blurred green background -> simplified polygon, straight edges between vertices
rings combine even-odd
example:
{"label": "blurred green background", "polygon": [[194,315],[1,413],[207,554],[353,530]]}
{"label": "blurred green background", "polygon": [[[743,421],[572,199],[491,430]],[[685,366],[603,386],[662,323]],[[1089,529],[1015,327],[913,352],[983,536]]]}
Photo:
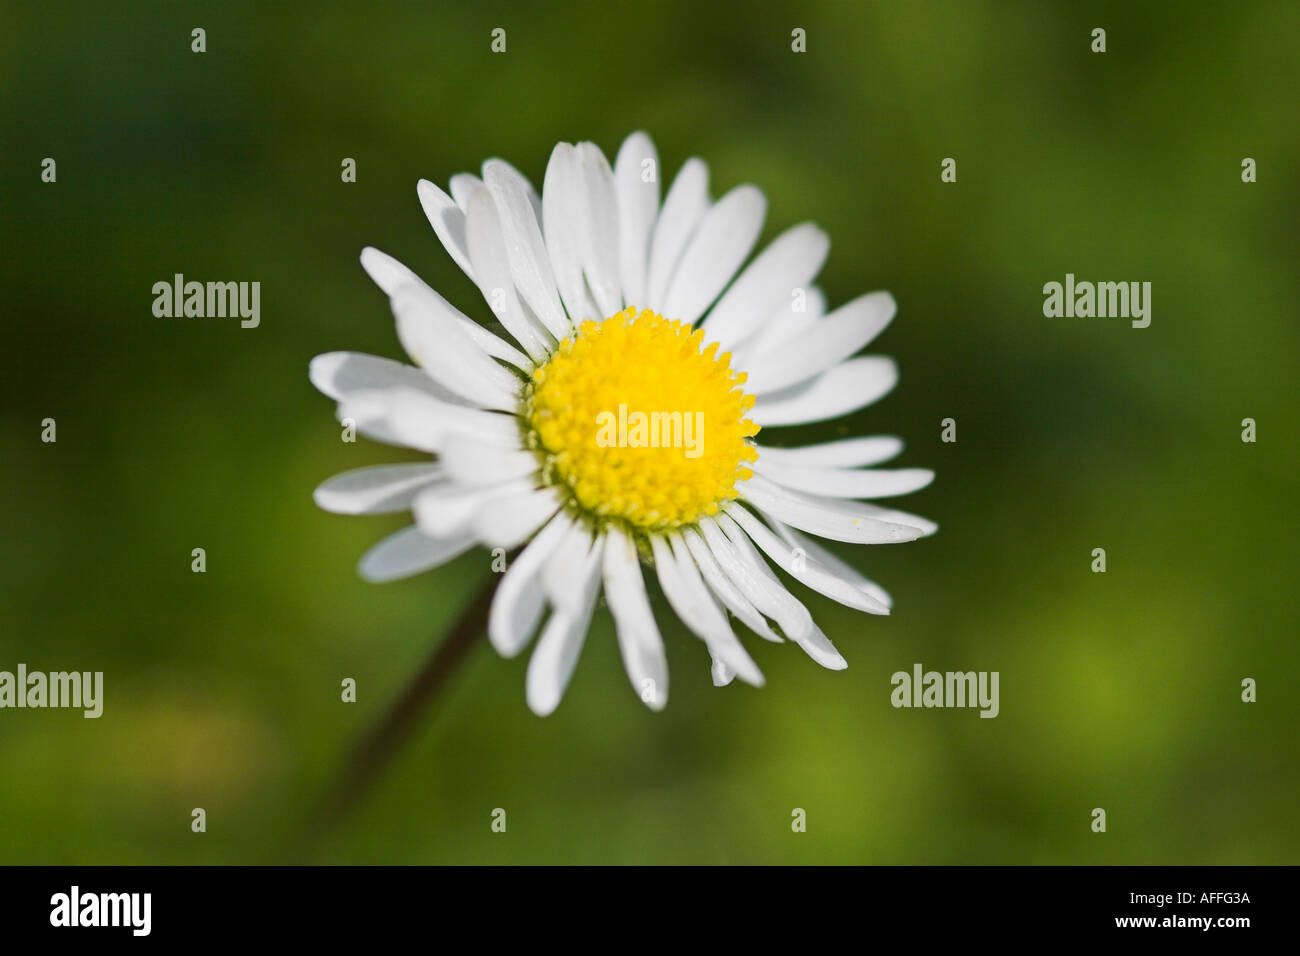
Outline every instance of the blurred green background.
{"label": "blurred green background", "polygon": [[[397,5],[7,4],[0,13],[4,332],[0,668],[104,670],[105,713],[0,710],[0,863],[380,862],[1293,863],[1298,860],[1296,402],[1300,7],[1295,4],[790,3],[722,10],[703,3],[509,5],[478,1]],[[539,183],[554,141],[593,139],[612,157],[624,134],[641,127],[655,137],[667,176],[695,153],[710,162],[714,195],[750,180],[770,198],[765,239],[806,218],[826,226],[834,243],[822,281],[833,305],[870,288],[891,289],[901,313],[874,348],[899,359],[902,384],[877,406],[807,436],[892,432],[909,442],[897,464],[937,469],[934,486],[898,504],[939,521],[939,535],[911,545],[840,551],[895,595],[891,618],[863,616],[799,589],[850,668],[827,673],[794,648],[746,639],[769,686],[712,688],[705,651],[658,602],[673,681],[667,712],[651,714],[629,689],[607,615],[600,614],[560,711],[540,720],[524,707],[525,657],[504,662],[483,641],[355,816],[327,833],[306,825],[351,748],[408,680],[490,570],[485,551],[399,584],[367,585],[353,571],[361,552],[406,519],[328,516],[310,498],[320,480],[351,467],[417,456],[369,443],[341,444],[331,404],[307,383],[309,358],[338,348],[401,356],[386,302],[356,262],[367,243],[399,257],[472,315],[487,309],[426,225],[414,189],[502,155]],[[930,670],[999,670],[1002,714],[891,708],[889,675],[919,662]],[[193,279],[261,281],[261,328],[243,331],[233,319],[155,319],[150,286],[178,271]],[[1041,286],[1070,272],[1082,279],[1152,281],[1152,323],[1043,317]],[[1108,573],[1089,572],[1093,547],[1107,548]],[[938,441],[943,417],[957,419],[958,443]],[[358,680],[359,702],[340,703],[342,678]],[[44,417],[57,418],[58,444],[39,442]],[[1258,420],[1258,444],[1241,443],[1242,418]],[[1107,809],[1108,833],[1090,832],[1092,807]],[[942,158],[957,159],[958,183],[940,183]],[[1240,702],[1243,677],[1259,681],[1258,703]],[[507,53],[489,52],[492,28],[507,29]],[[207,574],[190,573],[193,547],[207,549]],[[207,833],[190,832],[191,808],[207,810]],[[340,182],[342,158],[357,159],[358,182]],[[39,181],[45,156],[57,159],[57,184]],[[1258,161],[1258,183],[1240,182],[1245,156]],[[207,53],[190,52],[192,28],[207,30]],[[807,810],[807,833],[791,833],[792,808]],[[807,53],[790,52],[793,28],[807,30]],[[1089,51],[1096,26],[1107,29],[1107,53]],[[495,807],[507,810],[507,833],[489,831]]]}

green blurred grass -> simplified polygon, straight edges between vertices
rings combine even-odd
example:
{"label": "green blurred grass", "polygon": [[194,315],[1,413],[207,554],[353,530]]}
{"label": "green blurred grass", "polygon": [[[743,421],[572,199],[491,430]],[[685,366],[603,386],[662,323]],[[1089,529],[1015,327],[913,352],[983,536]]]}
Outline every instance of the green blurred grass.
{"label": "green blurred grass", "polygon": [[[1300,20],[1294,4],[759,4],[742,15],[698,4],[509,6],[468,2],[388,7],[159,4],[112,14],[89,4],[5,9],[0,27],[5,318],[0,667],[105,670],[105,716],[95,722],[67,712],[0,711],[0,862],[540,862],[1277,863],[1297,860],[1296,447],[1297,69],[1291,48]],[[902,464],[935,467],[937,483],[901,505],[940,521],[941,533],[916,545],[843,552],[896,596],[894,616],[869,619],[808,594],[807,602],[851,666],[825,673],[795,649],[750,642],[768,687],[713,689],[703,648],[662,610],[673,688],[667,712],[650,715],[627,687],[607,617],[600,615],[561,710],[541,721],[523,705],[524,660],[501,661],[484,644],[357,818],[335,833],[284,851],[354,742],[404,683],[489,568],[481,553],[432,574],[381,588],[355,578],[354,559],[401,518],[344,519],[317,511],[309,493],[327,475],[408,454],[339,440],[330,405],[305,380],[310,356],[343,347],[399,355],[386,304],[355,261],[366,243],[400,257],[467,311],[482,304],[427,228],[413,188],[503,155],[538,182],[554,141],[593,138],[609,153],[636,127],[655,137],[667,172],[695,153],[710,161],[714,193],[753,180],[769,195],[768,237],[805,218],[821,222],[834,241],[823,283],[833,304],[873,287],[892,290],[901,315],[878,343],[903,369],[897,392],[842,426],[907,438]],[[262,326],[152,318],[150,285],[178,271],[196,278],[262,281]],[[889,674],[919,661],[932,668],[1001,671],[1001,715],[891,709]],[[1154,282],[1153,326],[1042,317],[1041,285],[1066,274]],[[360,702],[339,704],[341,677],[358,679]],[[58,159],[58,185],[39,183],[41,157]],[[58,418],[58,445],[38,443],[43,417]],[[1259,680],[1259,703],[1239,703],[1241,677]],[[1087,52],[1092,27],[1107,28],[1109,53]],[[339,183],[341,157],[358,158],[359,182]],[[939,183],[942,157],[958,158],[958,184]],[[1259,161],[1258,184],[1238,181],[1242,156]],[[207,548],[208,574],[189,573],[189,550]],[[1109,573],[1089,574],[1089,552],[1106,547]],[[208,30],[208,54],[188,52],[192,27]],[[788,52],[792,27],[808,30],[808,54]],[[1259,421],[1259,444],[1238,441],[1244,416]],[[505,26],[509,53],[492,56],[488,34]],[[958,419],[957,445],[937,441],[945,416]],[[1088,831],[1094,806],[1108,809],[1108,834]],[[492,808],[508,810],[508,834],[489,833]],[[189,832],[193,806],[208,809],[208,833]],[[790,833],[791,808],[808,810],[808,833]]]}

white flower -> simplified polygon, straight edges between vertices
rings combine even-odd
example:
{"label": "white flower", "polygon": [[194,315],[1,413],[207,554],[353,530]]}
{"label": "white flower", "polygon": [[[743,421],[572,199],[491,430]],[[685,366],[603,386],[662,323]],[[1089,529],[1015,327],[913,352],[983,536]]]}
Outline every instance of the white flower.
{"label": "white flower", "polygon": [[418,183],[419,202],[448,253],[480,289],[510,341],[464,315],[399,262],[370,247],[362,252],[361,265],[390,298],[400,341],[419,368],[359,353],[333,352],[312,360],[309,377],[367,437],[433,454],[437,461],[366,468],[340,475],[319,486],[314,499],[325,510],[353,515],[413,510],[416,523],[376,544],[360,561],[360,574],[371,581],[391,580],[434,568],[478,545],[522,551],[511,560],[494,596],[487,629],[492,643],[506,657],[522,652],[545,617],[526,675],[527,704],[539,715],[554,711],[572,674],[603,585],[629,679],[644,702],[657,711],[667,703],[668,678],[663,644],[647,596],[641,566],[653,566],[670,607],[709,649],[714,682],[763,684],[763,677],[731,628],[733,617],[768,641],[792,640],[827,669],[843,669],[843,658],[769,566],[769,561],[814,590],[865,613],[888,614],[890,596],[807,535],[864,545],[912,540],[937,529],[926,519],[859,501],[905,494],[931,482],[930,470],[871,468],[901,452],[894,437],[863,437],[787,449],[755,442],[757,431],[839,417],[874,402],[894,387],[898,369],[888,357],[852,357],[884,328],[896,311],[889,293],[870,293],[829,312],[814,281],[828,253],[829,238],[812,223],[789,228],[742,270],[763,225],[766,201],[759,189],[743,184],[712,202],[705,163],[688,159],[660,204],[658,157],[648,136],[636,132],[623,143],[613,169],[594,143],[556,145],[539,195],[509,163],[488,159],[481,174],[452,176],[449,195],[428,181]]}

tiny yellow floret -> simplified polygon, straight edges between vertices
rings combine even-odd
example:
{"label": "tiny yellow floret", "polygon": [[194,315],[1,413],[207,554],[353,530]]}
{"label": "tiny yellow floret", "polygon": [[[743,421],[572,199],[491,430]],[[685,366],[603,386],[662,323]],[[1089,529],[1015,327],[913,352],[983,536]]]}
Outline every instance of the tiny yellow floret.
{"label": "tiny yellow floret", "polygon": [[717,513],[738,494],[735,486],[753,475],[747,465],[758,457],[751,439],[760,428],[746,417],[755,399],[742,391],[746,376],[729,368],[730,354],[717,355],[717,344],[702,347],[703,331],[648,311],[629,308],[602,321],[584,320],[575,334],[561,342],[547,362],[535,369],[524,396],[522,416],[528,443],[541,459],[543,479],[568,490],[572,507],[597,520],[620,520],[640,530],[659,531],[690,524]]}

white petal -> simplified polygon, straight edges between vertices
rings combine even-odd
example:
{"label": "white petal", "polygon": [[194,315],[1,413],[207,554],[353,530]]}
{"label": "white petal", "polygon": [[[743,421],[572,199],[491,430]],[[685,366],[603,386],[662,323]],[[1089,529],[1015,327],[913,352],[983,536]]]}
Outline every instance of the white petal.
{"label": "white petal", "polygon": [[449,436],[468,433],[480,442],[490,442],[506,448],[518,448],[520,441],[517,421],[512,417],[495,412],[442,401],[419,390],[400,386],[381,390],[348,392],[339,406],[341,416],[350,416],[361,429],[377,419],[404,444],[422,451],[438,452]]}
{"label": "white petal", "polygon": [[385,294],[390,296],[400,285],[421,281],[415,272],[398,260],[376,248],[368,246],[362,249],[359,260],[364,270],[371,279]]}
{"label": "white petal", "polygon": [[423,370],[397,361],[355,352],[338,351],[315,356],[309,366],[309,379],[322,393],[338,402],[353,393],[402,386],[422,391],[441,401],[466,406],[467,402],[438,383]]}
{"label": "white petal", "polygon": [[735,676],[735,672],[730,669],[722,660],[717,657],[713,657],[711,665],[711,676],[714,686],[726,686],[731,683]]}
{"label": "white petal", "polygon": [[643,702],[653,710],[662,710],[667,701],[668,687],[667,665],[662,641],[649,604],[634,542],[616,525],[612,525],[607,533],[603,564],[605,593],[615,621],[618,640],[626,671],[634,689]]}
{"label": "white petal", "polygon": [[707,211],[683,253],[681,261],[672,278],[664,302],[664,317],[693,324],[713,302],[731,280],[752,249],[761,230],[766,210],[766,199],[753,185],[742,185],[732,190]]}
{"label": "white petal", "polygon": [[359,258],[361,264],[369,277],[389,297],[400,285],[422,281],[415,272],[398,260],[376,248],[367,246],[362,251]]}
{"label": "white petal", "polygon": [[346,391],[338,407],[339,420],[350,419],[363,434],[380,434],[383,440],[428,452],[436,452],[450,434],[470,433],[480,440],[515,448],[519,446],[518,424],[512,417],[443,401],[424,391],[405,386],[396,386],[382,389]]}
{"label": "white petal", "polygon": [[460,173],[452,176],[449,182],[449,190],[452,197],[462,211],[468,214],[468,203],[470,195],[477,189],[483,186],[482,180],[471,173]]}
{"label": "white petal", "polygon": [[583,274],[584,229],[581,222],[586,203],[582,195],[576,148],[570,144],[559,143],[552,152],[544,178],[542,204],[544,236],[553,271],[562,300],[572,323],[576,325],[587,319],[599,320],[604,317],[590,297]]}
{"label": "white petal", "polygon": [[526,699],[529,707],[540,716],[546,716],[556,709],[569,683],[589,627],[599,589],[604,539],[599,537],[589,548],[581,563],[571,570],[571,587],[564,603],[572,606],[572,610],[556,607],[545,627],[529,662],[526,677]]}
{"label": "white petal", "polygon": [[418,492],[442,478],[442,466],[432,463],[411,463],[369,467],[352,470],[332,477],[316,488],[313,494],[314,501],[320,508],[334,513],[355,515],[392,513],[409,509]]}
{"label": "white petal", "polygon": [[424,533],[433,537],[447,537],[474,530],[480,515],[492,508],[498,507],[502,500],[528,494],[534,488],[529,480],[516,480],[495,485],[479,487],[442,484],[426,489],[417,495],[413,503],[413,511],[418,524]]}
{"label": "white petal", "polygon": [[[370,277],[390,297],[402,284],[413,284],[428,287],[418,275],[392,257],[372,247],[366,247],[361,254],[361,262]],[[456,316],[458,322],[467,334],[488,354],[528,372],[532,370],[533,364],[530,359],[498,336],[457,311]]]}
{"label": "white petal", "polygon": [[745,370],[754,362],[767,357],[772,353],[778,353],[815,329],[817,320],[825,314],[827,304],[825,295],[819,287],[811,286],[802,298],[793,296],[763,322],[754,335],[739,344],[734,350],[733,366]]}
{"label": "white petal", "polygon": [[557,290],[548,254],[530,196],[531,188],[523,176],[501,160],[489,160],[484,166],[484,183],[496,203],[511,273],[515,287],[529,307],[558,341],[568,334],[568,323]]}
{"label": "white petal", "polygon": [[854,582],[836,575],[815,561],[810,561],[806,552],[797,555],[790,545],[782,541],[765,525],[742,507],[733,504],[724,513],[735,521],[764,552],[786,572],[810,588],[847,606],[873,614],[888,614],[889,607],[857,587]]}
{"label": "white petal", "polygon": [[531,452],[483,442],[469,435],[452,435],[444,442],[439,454],[447,477],[459,484],[473,486],[489,485],[530,476],[539,470],[538,459]]}
{"label": "white petal", "polygon": [[618,200],[620,237],[620,268],[624,306],[646,307],[646,280],[649,256],[649,242],[659,208],[659,159],[653,143],[646,133],[636,131],[625,139],[616,157],[614,172]]}
{"label": "white petal", "polygon": [[814,623],[811,632],[798,642],[800,647],[817,663],[825,668],[832,670],[842,670],[847,668],[847,662],[834,645],[820,628]]}
{"label": "white petal", "polygon": [[528,539],[539,527],[559,509],[561,503],[552,488],[540,488],[527,493],[494,501],[490,507],[480,512],[475,519],[475,529],[481,540],[490,547],[500,547],[508,550],[518,546]]}
{"label": "white petal", "polygon": [[783,540],[793,548],[799,548],[805,552],[804,562],[818,564],[830,573],[851,583],[870,598],[888,608],[892,608],[892,597],[880,586],[867,578],[832,552],[824,548],[811,537],[795,530],[772,517],[765,514]]}
{"label": "white petal", "polygon": [[464,213],[452,198],[430,181],[421,178],[417,185],[417,196],[424,212],[439,239],[452,258],[472,281],[474,277],[466,242]]}
{"label": "white petal", "polygon": [[703,325],[706,331],[706,341],[718,341],[723,352],[746,340],[783,305],[790,303],[797,290],[806,291],[822,268],[829,250],[829,238],[821,229],[810,223],[803,223],[788,230],[770,243],[744,270],[710,312]]}
{"label": "white petal", "polygon": [[579,616],[580,607],[576,602],[576,596],[573,584],[575,572],[583,567],[593,547],[593,534],[582,523],[574,522],[565,537],[556,548],[551,560],[547,562],[543,574],[543,584],[548,602],[558,610],[572,617]]}
{"label": "white petal", "polygon": [[497,363],[478,346],[456,321],[458,312],[428,286],[409,284],[397,288],[390,301],[397,321],[398,337],[409,354],[436,380],[450,390],[484,408],[512,412],[518,407],[519,379]]}
{"label": "white petal", "polygon": [[486,173],[487,163],[498,164],[502,167],[522,185],[525,191],[527,200],[532,207],[535,221],[541,224],[541,205],[540,196],[528,178],[507,161],[499,158],[494,158],[485,162],[483,168]]}
{"label": "white petal", "polygon": [[772,630],[763,616],[732,582],[719,565],[706,543],[693,528],[688,528],[680,535],[704,579],[712,591],[732,614],[744,623],[756,634],[771,642],[781,642],[785,640]]}
{"label": "white petal", "polygon": [[466,219],[467,243],[476,283],[495,316],[535,362],[543,361],[551,350],[545,332],[525,313],[517,295],[495,202],[486,187],[477,187],[468,195]]}
{"label": "white petal", "polygon": [[835,498],[881,498],[907,494],[924,488],[933,481],[934,472],[927,469],[861,469],[807,468],[760,461],[754,463],[753,470],[782,486],[816,495]]}
{"label": "white petal", "polygon": [[399,434],[389,426],[387,416],[387,404],[372,400],[373,392],[360,392],[361,398],[350,397],[336,407],[336,418],[345,430],[351,429],[370,440],[393,446],[428,451],[432,450],[423,444],[423,436],[414,440],[406,430]]}
{"label": "white petal", "polygon": [[899,510],[886,508],[865,502],[836,502],[832,499],[818,497],[817,501],[831,505],[842,504],[850,504],[872,518],[907,526],[915,529],[922,536],[933,535],[938,529],[938,525],[931,520]]}
{"label": "white petal", "polygon": [[784,610],[785,618],[778,616],[783,611],[779,605],[772,615],[786,628],[784,621],[788,619],[797,630],[787,632],[796,643],[815,661],[827,669],[839,670],[847,667],[847,663],[812,619],[805,606],[792,595],[769,569],[765,561],[742,530],[725,514],[718,517],[718,525],[741,559],[759,572],[776,597],[791,604],[794,610]]}
{"label": "white petal", "polygon": [[901,439],[891,436],[872,436],[839,440],[826,443],[785,448],[759,447],[759,460],[792,467],[809,468],[869,466],[885,461],[901,453],[904,446]]}
{"label": "white petal", "polygon": [[715,522],[710,519],[699,522],[700,531],[722,570],[748,600],[762,613],[776,622],[787,638],[799,644],[806,639],[814,627],[810,612],[772,574],[760,557],[752,557],[733,542]]}
{"label": "white petal", "polygon": [[660,534],[651,537],[657,575],[669,604],[689,629],[704,641],[715,660],[719,660],[753,686],[762,686],[763,679],[761,672],[735,635],[722,612],[700,577],[693,560],[683,547],[684,560],[680,560],[673,548]]}
{"label": "white petal", "polygon": [[475,543],[472,536],[460,536],[448,539],[432,539],[420,533],[417,527],[410,526],[383,539],[366,552],[360,560],[358,570],[362,578],[372,582],[383,582],[410,576],[439,566],[468,551]]}
{"label": "white petal", "polygon": [[594,143],[583,142],[576,145],[577,166],[580,186],[579,193],[583,200],[582,225],[582,261],[585,275],[595,301],[604,316],[609,316],[623,309],[619,271],[619,222],[617,193],[613,173],[604,155]]}
{"label": "white petal", "polygon": [[779,353],[755,360],[745,368],[749,375],[745,385],[746,392],[758,395],[771,393],[809,379],[852,356],[877,336],[896,313],[896,305],[890,293],[876,292],[859,297],[817,321],[808,333]]}
{"label": "white petal", "polygon": [[756,474],[742,486],[742,497],[763,511],[792,526],[828,539],[862,544],[899,543],[914,540],[923,534],[922,530],[909,525],[892,522],[876,517],[870,506],[859,502],[820,498],[785,489]]}
{"label": "white petal", "polygon": [[865,356],[848,360],[828,370],[809,382],[759,397],[749,415],[750,419],[762,427],[800,424],[835,418],[871,404],[892,390],[898,379],[898,369],[892,359],[876,356]]}
{"label": "white petal", "polygon": [[709,207],[708,186],[709,175],[707,165],[698,158],[690,158],[682,167],[669,190],[655,226],[651,242],[647,283],[647,307],[663,314],[668,287],[686,246]]}
{"label": "white petal", "polygon": [[572,520],[561,511],[511,562],[494,594],[488,621],[488,637],[501,656],[512,657],[523,649],[534,632],[542,611],[544,598],[541,575],[544,564],[568,530]]}

